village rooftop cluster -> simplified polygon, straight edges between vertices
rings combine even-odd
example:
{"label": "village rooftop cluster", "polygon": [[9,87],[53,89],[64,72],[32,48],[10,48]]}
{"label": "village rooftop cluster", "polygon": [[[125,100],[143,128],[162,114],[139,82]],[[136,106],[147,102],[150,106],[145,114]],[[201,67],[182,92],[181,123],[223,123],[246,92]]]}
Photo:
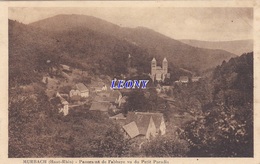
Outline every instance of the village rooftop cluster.
{"label": "village rooftop cluster", "polygon": [[[84,71],[61,63],[58,67],[51,67],[48,74],[43,77],[42,81],[47,86],[46,93],[49,98],[49,101],[57,105],[59,112],[65,116],[69,114],[69,111],[76,107],[82,106],[87,108],[91,111],[98,111],[107,115],[112,120],[119,124],[127,139],[132,139],[139,138],[140,144],[142,143],[140,139],[148,140],[153,137],[166,134],[166,122],[163,114],[159,112],[152,113],[150,112],[138,112],[130,111],[126,114],[123,114],[124,106],[127,102],[128,98],[128,93],[131,92],[130,88],[137,88],[144,89],[149,88],[147,85],[150,80],[117,80],[115,77],[113,81],[109,76],[103,75],[99,77],[95,77],[89,76],[87,71]],[[170,78],[170,73],[168,73],[168,63],[166,58],[163,59],[162,68],[157,66],[155,58],[151,62],[151,73],[147,75],[152,79],[153,83],[157,82],[156,90],[158,95],[171,104],[174,100],[165,94],[168,91],[173,89],[173,85],[160,85],[161,83]],[[179,81],[175,81],[176,84],[182,84],[186,85],[189,81],[188,76],[181,76]],[[150,94],[149,91],[145,91],[146,96]],[[194,82],[200,80],[197,77],[193,82]],[[107,87],[111,83],[111,87]],[[48,60],[47,62],[52,62]]]}

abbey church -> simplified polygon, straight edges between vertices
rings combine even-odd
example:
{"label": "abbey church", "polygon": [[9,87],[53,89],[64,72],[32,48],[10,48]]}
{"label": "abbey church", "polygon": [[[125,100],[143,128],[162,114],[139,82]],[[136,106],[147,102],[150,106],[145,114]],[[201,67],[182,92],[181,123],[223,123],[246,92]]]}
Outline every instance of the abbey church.
{"label": "abbey church", "polygon": [[154,82],[156,80],[158,82],[165,82],[163,81],[167,78],[170,78],[170,73],[168,73],[168,62],[166,58],[163,59],[162,63],[162,67],[158,66],[157,67],[157,62],[155,58],[153,58],[151,62],[151,78]]}

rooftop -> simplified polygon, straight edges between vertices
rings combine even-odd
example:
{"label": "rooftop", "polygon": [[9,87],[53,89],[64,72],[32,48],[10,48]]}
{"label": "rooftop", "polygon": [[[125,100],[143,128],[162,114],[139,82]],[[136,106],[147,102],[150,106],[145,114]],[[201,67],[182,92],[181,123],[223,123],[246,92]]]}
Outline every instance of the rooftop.
{"label": "rooftop", "polygon": [[163,114],[161,113],[157,113],[139,112],[128,112],[126,120],[126,124],[127,124],[133,121],[135,122],[139,130],[140,134],[145,135],[147,131],[148,127],[150,123],[150,119],[152,119],[153,120],[157,130],[159,130],[161,123],[163,119]]}
{"label": "rooftop", "polygon": [[111,105],[111,103],[107,102],[92,102],[92,104],[89,110],[90,110],[94,111],[92,110],[98,111],[107,112],[109,108]]}
{"label": "rooftop", "polygon": [[179,81],[183,82],[187,82],[189,80],[187,76],[180,76]]}
{"label": "rooftop", "polygon": [[76,85],[77,88],[80,92],[89,91],[87,87],[82,83],[79,83],[77,84]]}
{"label": "rooftop", "polygon": [[110,117],[108,118],[112,119],[126,119],[126,117],[121,113],[118,114]]}
{"label": "rooftop", "polygon": [[163,119],[163,114],[161,113],[155,113],[141,112],[135,112],[136,115],[145,115],[153,118],[154,124],[155,122],[156,129],[159,129],[161,124],[161,122]]}
{"label": "rooftop", "polygon": [[131,122],[130,123],[123,126],[123,128],[127,133],[130,137],[131,138],[133,138],[139,135],[140,134],[137,126],[136,122],[133,121]]}

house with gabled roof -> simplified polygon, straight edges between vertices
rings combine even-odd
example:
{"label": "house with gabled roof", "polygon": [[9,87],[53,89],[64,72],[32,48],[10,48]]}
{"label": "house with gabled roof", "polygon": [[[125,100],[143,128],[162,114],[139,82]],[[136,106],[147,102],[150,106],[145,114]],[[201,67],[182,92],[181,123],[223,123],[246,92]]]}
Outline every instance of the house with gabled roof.
{"label": "house with gabled roof", "polygon": [[180,76],[179,81],[179,82],[184,83],[188,83],[189,81],[189,80],[188,76]]}
{"label": "house with gabled roof", "polygon": [[109,108],[110,108],[111,104],[110,102],[98,102],[94,101],[94,103],[93,101],[89,110],[91,111],[95,111],[108,112]]}
{"label": "house with gabled roof", "polygon": [[92,83],[88,85],[92,90],[93,91],[97,93],[100,92],[107,91],[108,90],[107,86],[104,82],[100,81],[95,81],[95,83]]}
{"label": "house with gabled roof", "polygon": [[118,106],[120,106],[122,102],[122,95],[120,91],[116,90],[115,91],[113,90],[111,91],[106,91],[98,92],[96,98],[95,96],[94,101],[106,101],[112,103],[118,104]]}
{"label": "house with gabled roof", "polygon": [[119,111],[118,110],[116,106],[114,105],[119,103],[117,102],[120,97],[121,93],[119,92],[120,93],[114,92],[112,95],[110,92],[106,91],[104,92],[109,94],[106,95],[105,93],[105,95],[101,94],[101,92],[97,94],[98,95],[94,97],[92,104],[90,108],[90,110],[97,110],[105,112],[108,112],[109,109],[111,109],[115,112]]}
{"label": "house with gabled roof", "polygon": [[[164,135],[166,130],[166,127],[164,119],[162,113],[158,113],[138,112],[128,112],[126,119],[125,124],[123,127],[123,128],[125,132],[128,136],[129,138],[133,138],[139,136],[143,136],[147,139],[149,139],[159,134],[162,135]],[[137,127],[139,133],[137,135],[136,132],[136,128]],[[136,124],[132,123],[134,122]],[[132,134],[134,133],[135,135]],[[135,128],[135,124],[136,126]]]}
{"label": "house with gabled roof", "polygon": [[76,87],[79,92],[80,92],[80,96],[83,97],[89,97],[89,90],[83,83],[80,83],[76,84]]}
{"label": "house with gabled roof", "polygon": [[107,100],[107,97],[97,95],[97,97],[96,95],[93,99],[94,102],[109,102],[109,100]]}
{"label": "house with gabled roof", "polygon": [[70,72],[71,74],[72,70],[68,65],[60,64],[62,71],[69,72]]}
{"label": "house with gabled roof", "polygon": [[152,117],[155,125],[156,127],[156,133],[162,135],[164,135],[166,132],[166,126],[164,118],[162,113],[150,113],[138,112],[140,113],[148,115]]}

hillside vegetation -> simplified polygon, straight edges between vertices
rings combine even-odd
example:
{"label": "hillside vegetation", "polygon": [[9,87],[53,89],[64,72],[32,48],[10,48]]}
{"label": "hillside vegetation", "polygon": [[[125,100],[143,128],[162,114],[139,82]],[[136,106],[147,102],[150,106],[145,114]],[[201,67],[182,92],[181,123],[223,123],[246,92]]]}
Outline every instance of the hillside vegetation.
{"label": "hillside vegetation", "polygon": [[81,28],[86,28],[96,32],[112,36],[122,40],[126,41],[143,49],[148,53],[151,59],[155,56],[160,61],[165,57],[167,57],[168,61],[179,67],[182,67],[196,71],[202,71],[216,66],[222,62],[223,60],[227,60],[236,55],[223,50],[212,50],[200,48],[196,48],[183,43],[163,35],[150,29],[142,27],[132,28],[124,28],[106,21],[91,16],[79,15],[58,15],[53,17],[38,21],[30,24],[30,26],[39,28],[44,29],[50,31],[59,31],[61,32],[80,27]]}
{"label": "hillside vegetation", "polygon": [[[75,68],[79,68],[88,71],[90,75],[93,74],[97,75],[104,74],[112,76],[127,73],[127,63],[128,55],[131,54],[132,58],[132,66],[140,73],[150,71],[150,58],[145,50],[126,41],[120,40],[112,36],[101,33],[95,32],[86,28],[80,28],[80,27],[60,32],[52,32],[32,27],[10,20],[9,23],[9,45],[10,85],[13,86],[18,83],[21,84],[27,84],[39,80],[41,72],[45,73],[50,66],[56,66],[60,64],[66,64]],[[51,61],[51,63],[46,63],[47,59]]]}
{"label": "hillside vegetation", "polygon": [[[253,53],[248,53],[236,58],[232,58],[228,62],[224,62],[214,70],[211,80],[203,85],[208,87],[211,92],[201,92],[200,95],[193,96],[192,106],[189,107],[196,111],[197,119],[187,124],[185,128],[184,138],[190,142],[191,146],[191,150],[188,156],[201,157],[207,156],[220,157],[253,157]],[[207,101],[200,101],[199,97],[203,95],[208,97]],[[199,103],[200,107],[193,105]],[[210,85],[204,85],[208,83]]]}

